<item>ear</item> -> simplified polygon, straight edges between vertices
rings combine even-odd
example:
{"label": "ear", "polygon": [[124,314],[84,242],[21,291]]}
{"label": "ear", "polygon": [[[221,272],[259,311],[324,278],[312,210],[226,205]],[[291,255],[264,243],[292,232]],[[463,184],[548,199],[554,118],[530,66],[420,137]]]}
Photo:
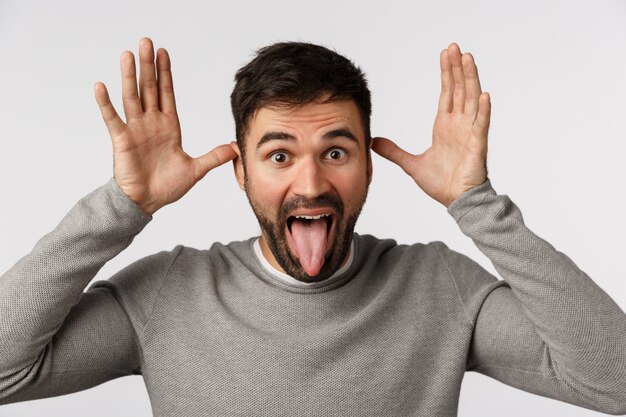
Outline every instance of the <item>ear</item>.
{"label": "ear", "polygon": [[368,149],[366,150],[367,154],[367,167],[368,185],[370,185],[372,180],[373,168],[372,162],[371,151],[372,140],[370,138]]}
{"label": "ear", "polygon": [[233,150],[237,153],[238,157],[232,160],[233,163],[234,173],[237,181],[241,190],[245,189],[244,185],[245,181],[243,162],[240,150],[238,145],[236,141],[232,141],[230,144]]}

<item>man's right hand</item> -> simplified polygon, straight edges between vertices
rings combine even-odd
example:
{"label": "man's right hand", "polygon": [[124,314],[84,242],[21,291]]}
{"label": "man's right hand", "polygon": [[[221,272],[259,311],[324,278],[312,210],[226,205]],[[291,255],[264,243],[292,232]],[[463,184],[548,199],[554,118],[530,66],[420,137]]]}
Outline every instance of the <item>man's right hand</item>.
{"label": "man's right hand", "polygon": [[179,199],[212,169],[234,159],[238,156],[229,144],[223,144],[197,158],[190,157],[182,148],[180,126],[176,110],[171,71],[171,65],[167,51],[163,48],[157,49],[156,66],[158,78],[155,73],[154,52],[152,41],[148,38],[141,38],[139,48],[140,70],[138,93],[134,55],[128,50],[121,55],[122,95],[126,123],[123,122],[112,105],[105,85],[99,82],[94,85],[96,100],[111,137],[114,151],[114,178],[119,186],[144,212],[150,216],[160,208]]}

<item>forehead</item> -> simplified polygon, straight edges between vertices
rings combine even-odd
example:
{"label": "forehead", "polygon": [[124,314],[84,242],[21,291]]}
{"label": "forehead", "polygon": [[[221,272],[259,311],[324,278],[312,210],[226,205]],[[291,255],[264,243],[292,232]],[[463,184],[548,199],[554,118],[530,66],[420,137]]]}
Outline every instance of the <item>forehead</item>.
{"label": "forehead", "polygon": [[359,111],[357,106],[353,100],[339,100],[325,103],[317,102],[308,103],[301,107],[293,108],[282,106],[276,106],[262,107],[256,110],[251,120],[247,142],[254,146],[268,130],[284,130],[296,135],[310,136],[332,128],[344,127],[353,132],[360,142],[364,142],[364,134]]}

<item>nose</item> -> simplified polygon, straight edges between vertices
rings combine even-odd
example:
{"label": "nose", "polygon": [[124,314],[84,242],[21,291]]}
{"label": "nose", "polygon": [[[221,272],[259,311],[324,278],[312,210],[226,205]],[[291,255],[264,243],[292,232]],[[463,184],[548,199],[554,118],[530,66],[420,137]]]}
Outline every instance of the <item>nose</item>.
{"label": "nose", "polygon": [[325,193],[329,192],[332,188],[328,173],[323,165],[318,161],[313,158],[307,158],[300,161],[298,169],[294,172],[295,176],[292,183],[292,192],[295,194],[308,199],[313,199]]}

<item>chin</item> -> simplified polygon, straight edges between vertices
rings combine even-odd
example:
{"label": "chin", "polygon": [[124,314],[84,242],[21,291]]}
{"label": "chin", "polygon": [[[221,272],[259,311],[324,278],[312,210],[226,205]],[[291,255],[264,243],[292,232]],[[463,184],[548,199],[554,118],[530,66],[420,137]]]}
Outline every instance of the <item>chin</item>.
{"label": "chin", "polygon": [[358,217],[358,212],[348,218],[345,224],[340,227],[337,223],[331,226],[337,230],[333,234],[333,240],[327,244],[327,249],[324,262],[318,274],[313,276],[306,273],[299,261],[292,251],[289,244],[285,229],[281,227],[276,227],[270,222],[266,222],[267,219],[258,218],[266,240],[277,262],[288,275],[301,282],[310,283],[320,282],[327,279],[340,269],[349,254],[355,224]]}

